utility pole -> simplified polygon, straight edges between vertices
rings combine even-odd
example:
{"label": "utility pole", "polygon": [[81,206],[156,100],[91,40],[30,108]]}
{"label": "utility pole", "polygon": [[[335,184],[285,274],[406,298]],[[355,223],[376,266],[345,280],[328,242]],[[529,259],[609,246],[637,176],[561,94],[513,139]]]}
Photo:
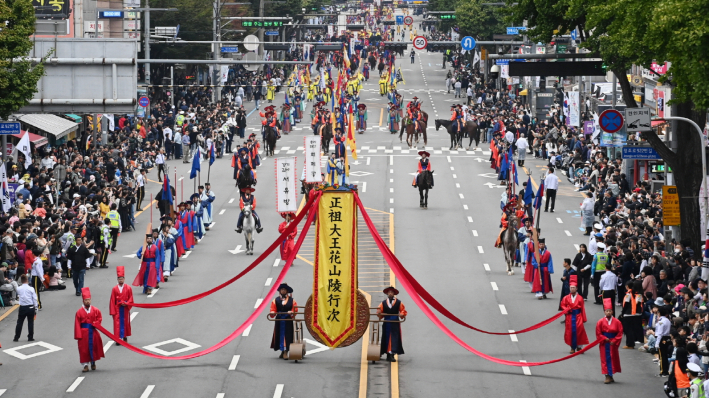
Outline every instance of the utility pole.
{"label": "utility pole", "polygon": [[[150,11],[149,0],[145,0],[144,23],[145,59],[150,59],[150,39],[151,41],[150,32]],[[151,84],[150,64],[144,64],[145,72],[145,80],[146,84]]]}
{"label": "utility pole", "polygon": [[[213,7],[213,40],[218,41],[222,38],[220,36],[221,24],[221,11],[220,0],[214,0]],[[212,77],[214,85],[221,84],[221,67],[218,63],[214,65],[215,72]],[[213,60],[219,60],[221,49],[221,44],[217,42],[212,44],[213,56]],[[214,89],[213,97],[215,101],[219,101],[221,96],[221,91],[217,86]]]}
{"label": "utility pole", "polygon": [[[265,52],[264,51],[263,43],[264,35],[264,29],[259,27],[258,32],[259,48],[258,55],[263,56]],[[264,12],[265,0],[259,0],[259,13],[258,15],[261,20],[264,16]]]}

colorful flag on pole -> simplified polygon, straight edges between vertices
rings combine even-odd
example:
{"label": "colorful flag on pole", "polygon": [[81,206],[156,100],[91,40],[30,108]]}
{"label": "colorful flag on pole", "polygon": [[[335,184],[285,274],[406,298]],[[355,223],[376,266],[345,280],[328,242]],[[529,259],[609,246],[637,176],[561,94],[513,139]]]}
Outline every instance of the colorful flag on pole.
{"label": "colorful flag on pole", "polygon": [[536,195],[533,207],[535,208],[535,210],[539,209],[541,205],[543,194],[544,196],[544,181],[542,181],[539,187],[539,189]]}
{"label": "colorful flag on pole", "polygon": [[201,171],[200,162],[200,153],[199,146],[195,151],[195,153],[193,159],[192,167],[190,175],[190,179],[193,179],[197,177],[197,172]]}
{"label": "colorful flag on pole", "polygon": [[209,162],[210,166],[214,163],[215,159],[215,146],[213,142],[210,148],[210,158]]}

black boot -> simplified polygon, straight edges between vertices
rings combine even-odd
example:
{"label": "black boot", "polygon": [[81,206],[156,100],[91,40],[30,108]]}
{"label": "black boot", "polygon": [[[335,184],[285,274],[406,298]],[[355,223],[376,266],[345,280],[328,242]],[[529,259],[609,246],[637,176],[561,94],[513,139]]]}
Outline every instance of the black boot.
{"label": "black boot", "polygon": [[263,228],[259,226],[259,227],[256,228],[257,233],[261,233],[263,229]]}

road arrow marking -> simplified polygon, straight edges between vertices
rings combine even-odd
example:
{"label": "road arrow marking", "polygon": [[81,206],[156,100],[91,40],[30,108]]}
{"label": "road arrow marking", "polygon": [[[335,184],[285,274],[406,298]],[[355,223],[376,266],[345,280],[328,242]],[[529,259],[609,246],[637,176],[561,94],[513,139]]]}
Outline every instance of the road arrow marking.
{"label": "road arrow marking", "polygon": [[245,252],[245,250],[241,250],[242,245],[237,245],[235,249],[233,250],[229,250],[227,251],[233,254],[237,254],[241,252]]}
{"label": "road arrow marking", "polygon": [[126,258],[133,258],[137,257],[137,254],[133,253],[135,254],[125,255],[122,257]]}
{"label": "road arrow marking", "polygon": [[316,341],[308,339],[304,339],[305,342],[318,348],[311,350],[306,350],[306,352],[305,356],[308,356],[319,352],[328,351],[330,348]]}
{"label": "road arrow marking", "polygon": [[490,182],[486,183],[482,185],[488,186],[490,189],[495,188],[507,188],[504,185],[494,184]]}
{"label": "road arrow marking", "polygon": [[497,179],[498,175],[495,173],[485,173],[483,174],[479,174],[477,175],[483,177],[488,178],[492,178]]}

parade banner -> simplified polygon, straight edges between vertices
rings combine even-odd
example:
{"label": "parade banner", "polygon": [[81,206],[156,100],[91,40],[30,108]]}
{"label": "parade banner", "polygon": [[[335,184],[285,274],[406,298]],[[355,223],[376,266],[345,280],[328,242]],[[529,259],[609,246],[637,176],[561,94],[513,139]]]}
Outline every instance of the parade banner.
{"label": "parade banner", "polygon": [[321,167],[321,153],[320,149],[322,136],[309,135],[304,138],[305,157],[304,174],[305,174],[304,178],[306,183],[318,183],[322,182]]}
{"label": "parade banner", "polygon": [[324,191],[318,207],[318,219],[315,242],[312,327],[326,345],[335,348],[354,332],[356,327],[357,269],[357,213],[353,191],[343,189]]}
{"label": "parade banner", "polygon": [[568,109],[567,114],[567,125],[578,127],[580,127],[580,115],[579,92],[575,91],[570,91],[565,93],[565,108]]}
{"label": "parade banner", "polygon": [[296,178],[296,157],[287,157],[285,158],[279,158],[275,159],[276,178],[276,191],[277,209],[278,213],[293,212],[297,211],[297,192],[295,184]]}

